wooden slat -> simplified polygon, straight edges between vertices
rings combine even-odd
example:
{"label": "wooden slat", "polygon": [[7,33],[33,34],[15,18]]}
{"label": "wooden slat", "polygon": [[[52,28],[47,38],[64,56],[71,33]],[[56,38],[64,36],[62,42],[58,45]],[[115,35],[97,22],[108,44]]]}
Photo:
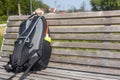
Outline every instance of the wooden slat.
{"label": "wooden slat", "polygon": [[[116,76],[116,78],[120,79],[120,69],[115,69],[115,68],[96,67],[98,66],[72,65],[72,64],[66,64],[66,63],[58,63],[58,62],[57,63],[54,63],[54,62],[49,63],[49,67],[53,67],[53,68],[61,68],[61,69],[75,70],[75,71],[80,71],[81,72],[81,71],[85,71],[86,72],[89,73],[89,72],[94,72],[95,73],[94,76],[100,75],[96,73],[109,74],[109,75],[118,75],[118,76]],[[96,75],[95,75],[96,74]],[[115,76],[114,76],[115,77]]]}
{"label": "wooden slat", "polygon": [[60,75],[62,73],[65,75],[67,74],[68,75],[68,73],[71,73],[71,74],[69,74],[69,75],[71,75],[71,76],[76,76],[76,77],[79,76],[82,77],[83,76],[83,77],[93,78],[93,79],[101,79],[101,80],[104,80],[104,79],[110,79],[113,80],[113,79],[119,79],[120,77],[117,77],[118,76],[102,75],[103,74],[87,73],[87,72],[80,72],[78,71],[77,73],[76,71],[72,71],[72,74],[71,71],[68,70],[61,70],[61,69],[52,69],[52,68],[49,68],[45,71],[46,73],[53,73],[53,72],[59,73]]}
{"label": "wooden slat", "polygon": [[120,32],[120,27],[118,26],[101,26],[99,27],[86,27],[76,28],[70,27],[72,28],[51,28],[50,31],[56,33],[54,32],[60,33],[64,32],[65,33],[69,33],[69,32],[74,33],[77,32],[75,33],[82,32],[84,33],[89,32],[93,32],[91,33],[96,32],[101,32],[99,33],[104,32],[104,33],[107,32]]}
{"label": "wooden slat", "polygon": [[2,55],[2,51],[0,49],[0,57]]}
{"label": "wooden slat", "polygon": [[[91,27],[70,27],[69,25],[69,29],[67,26],[67,28],[65,27],[51,28],[50,26],[50,32],[52,33],[56,33],[54,32],[59,33],[63,33],[61,32],[67,33],[71,32],[73,33],[84,32],[82,33],[91,32],[101,32],[99,33],[104,32],[104,33],[107,32],[120,32],[119,29],[120,31],[120,26],[105,26]],[[9,33],[18,33],[19,29],[20,28],[14,27],[7,27],[7,28],[6,32]]]}
{"label": "wooden slat", "polygon": [[[102,58],[104,59],[100,58],[95,58],[85,57],[81,57],[83,56],[79,57],[73,56],[74,57],[70,56],[61,56],[57,55],[59,56],[52,56],[51,60],[57,62],[58,61],[59,62],[72,63],[80,64],[91,65],[103,66],[110,67],[115,67],[119,68],[120,67],[119,62],[120,64],[120,61],[118,60],[113,59],[115,60],[112,59],[108,59]],[[8,48],[7,46],[3,46],[6,47],[3,49],[12,50],[14,50],[10,47]]]}
{"label": "wooden slat", "polygon": [[18,35],[19,34],[13,33],[9,33],[7,34],[8,33],[4,34],[4,38],[7,39],[16,39]]}
{"label": "wooden slat", "polygon": [[[110,25],[115,24],[113,25],[117,24],[120,24],[119,21],[120,23],[120,19],[118,18],[113,19],[115,18],[106,19],[103,19],[99,18],[101,19],[73,19],[69,20],[71,19],[67,20],[48,20],[48,25],[51,26],[63,26],[68,25],[66,26],[70,25],[68,26],[75,25],[77,26],[78,25]],[[19,26],[21,23],[21,21],[16,21],[18,22],[12,21],[10,21],[7,26],[11,27],[12,26]]]}
{"label": "wooden slat", "polygon": [[[100,50],[92,52],[92,51],[78,50],[62,49],[58,49],[52,48],[52,54],[57,55],[71,56],[85,57],[89,57],[98,58],[111,59],[120,59],[120,53],[119,55],[120,52],[116,52],[104,51]],[[7,51],[3,51],[2,54],[2,56],[9,56],[7,55],[12,54],[12,50],[11,52]]]}
{"label": "wooden slat", "polygon": [[[85,48],[89,49],[87,48],[94,49],[102,49],[115,50],[119,50],[120,48],[120,44],[118,43],[86,43],[82,42],[84,43],[76,42],[52,42],[52,47],[57,47],[61,48],[59,47],[64,48],[83,48],[87,49]],[[13,46],[10,46],[4,45],[2,49],[5,50],[13,50]]]}
{"label": "wooden slat", "polygon": [[[51,34],[51,38],[54,40],[58,39],[59,40],[99,40],[102,41],[100,40],[105,41],[120,41],[120,35],[106,34]],[[3,43],[4,44],[13,44],[15,40],[13,39],[16,38],[17,38],[17,34],[5,34],[5,38],[6,38]]]}
{"label": "wooden slat", "polygon": [[8,51],[13,51],[14,47],[9,45],[5,45],[2,47],[2,51],[5,51],[3,50]]}
{"label": "wooden slat", "polygon": [[71,56],[61,56],[57,55],[59,56],[55,55],[52,55],[51,57],[51,61],[55,62],[59,62],[72,64],[85,65],[90,66],[94,66],[107,67],[116,68],[120,68],[120,60],[116,60],[114,59],[115,60],[111,59],[106,59],[102,58],[104,59],[100,58],[95,58],[81,57],[77,57],[73,56],[75,57]]}
{"label": "wooden slat", "polygon": [[[83,74],[86,72],[80,73],[82,72],[71,71],[67,70],[55,69],[48,68],[45,72],[44,70],[44,74],[51,74],[51,76],[54,75],[58,76],[62,76],[65,77],[63,76],[68,77],[73,79],[77,79],[79,80],[82,79],[82,80],[86,79],[84,80],[89,79],[93,80],[96,79],[108,79],[113,80],[111,78],[107,78],[100,76],[101,77],[97,76],[95,77],[88,74]],[[55,75],[54,73],[55,71]],[[38,73],[39,73],[39,72],[38,71]],[[70,73],[70,74],[69,75],[69,73]],[[114,77],[114,79],[115,79],[115,78]]]}
{"label": "wooden slat", "polygon": [[[58,80],[56,79],[61,80],[72,80],[69,78],[63,77],[65,78],[55,76],[45,75],[41,74],[42,72],[38,74],[32,73],[28,76],[27,76],[25,80]],[[5,70],[0,69],[0,74],[3,75],[7,75],[6,78],[4,77],[6,79],[7,79],[13,75],[13,73],[10,74],[10,73],[5,72]],[[23,73],[19,73],[19,74],[15,76],[12,80],[18,80]],[[2,72],[2,73],[1,74],[1,72]],[[1,75],[1,77],[2,77],[2,76]]]}
{"label": "wooden slat", "polygon": [[[64,19],[68,18],[66,19],[77,18],[88,18],[101,17],[116,17],[120,16],[120,11],[118,10],[116,11],[106,11],[92,12],[85,12],[73,13],[59,14],[51,14],[53,15],[49,14],[45,14],[44,16],[48,19]],[[11,16],[10,15],[9,20],[23,20],[27,19],[29,15],[27,16],[22,16],[24,15],[20,16]]]}
{"label": "wooden slat", "polygon": [[8,27],[7,26],[6,33],[18,33],[19,31],[19,27]]}
{"label": "wooden slat", "polygon": [[[107,75],[90,73],[78,71],[80,68],[82,71],[86,69],[92,70],[92,67],[81,66],[79,65],[74,65],[74,66],[70,64],[57,63],[53,63],[51,62],[50,61],[49,66],[53,67],[54,65],[54,68],[50,68],[47,68],[47,69],[40,72],[37,72],[36,76],[37,75],[39,74],[40,76],[43,75],[55,76],[60,77],[60,76],[63,77],[68,77],[67,75],[69,75],[69,76],[69,78],[74,79],[72,78],[76,79],[85,78],[91,79],[89,78],[96,79],[113,79],[111,80],[115,79],[119,79],[120,77],[118,76]],[[102,68],[106,70],[102,72],[105,73],[107,70],[108,72],[106,73],[110,74],[114,74],[116,72],[120,70],[116,69]],[[62,69],[66,68],[67,69],[69,70],[56,69],[55,68],[56,67],[58,66],[58,68],[62,68],[64,65],[64,68]],[[100,70],[102,70],[98,67],[93,67],[98,70],[95,70],[96,72]],[[76,71],[72,71],[68,69],[73,68],[75,68],[72,70],[77,69],[78,69],[76,73]],[[5,72],[3,71],[2,71],[3,73]],[[0,59],[1,60],[2,60],[4,59]],[[0,64],[1,65],[2,65],[4,64]],[[118,74],[119,76],[119,71]],[[72,73],[70,74],[68,73]],[[41,76],[40,78],[42,78]],[[62,71],[64,72],[61,72]],[[112,73],[111,72],[112,70]],[[70,76],[71,75],[71,78]]]}
{"label": "wooden slat", "polygon": [[53,47],[52,52],[52,54],[61,55],[70,56],[74,56],[87,57],[92,57],[96,58],[94,57],[99,58],[110,58],[115,59],[113,58],[117,59],[120,59],[120,52],[115,52],[105,51],[101,51],[103,50],[93,52],[91,51],[77,50],[63,49],[54,49]]}
{"label": "wooden slat", "polygon": [[[98,72],[96,73],[100,72],[98,73],[111,74],[115,74],[120,75],[119,71],[120,73],[119,69],[120,71],[120,69],[107,68],[101,67],[90,66],[78,65],[66,64],[62,63],[58,63],[50,62],[48,66],[53,68],[53,69],[57,68],[58,72],[60,69],[66,70],[64,69],[69,70],[75,70],[76,72],[76,69],[78,73],[78,70],[80,74],[81,73],[83,75],[88,76],[92,75],[90,76],[95,76],[96,78],[99,77],[104,77],[102,76],[107,77],[113,79],[119,79],[120,77],[118,76],[114,76],[110,75],[112,76],[108,75],[96,74],[97,73],[93,74],[90,73],[90,75],[88,72],[84,73],[80,71],[87,71],[92,72],[90,71],[94,72]],[[6,61],[8,61],[8,58],[1,57],[3,58],[0,58],[0,65],[2,65],[6,64]],[[47,69],[48,70],[43,71],[47,73],[51,72],[51,70]],[[54,73],[55,72],[56,75],[58,73],[56,71],[52,71]],[[79,74],[73,73],[73,75],[81,75]],[[2,64],[1,62],[2,60],[3,62]]]}
{"label": "wooden slat", "polygon": [[[113,58],[117,59],[120,59],[120,55],[119,52],[115,52],[105,51],[98,51],[94,52],[81,50],[76,50],[62,49],[54,49],[53,47],[52,52],[52,54],[61,55],[70,56],[74,56],[87,57],[92,57],[96,58],[94,57],[99,58],[110,58],[115,59]],[[3,51],[2,54],[2,56],[9,56],[7,55],[12,54],[12,52],[7,51]]]}
{"label": "wooden slat", "polygon": [[3,42],[4,45],[13,45],[15,41],[16,40],[10,39],[5,39]]}
{"label": "wooden slat", "polygon": [[52,39],[57,39],[62,40],[60,39],[67,40],[97,40],[110,41],[119,41],[120,39],[120,35],[106,34],[97,34],[93,33],[95,34],[51,34]]}
{"label": "wooden slat", "polygon": [[52,45],[53,47],[57,47],[61,48],[59,47],[64,48],[89,48],[94,49],[92,48],[97,49],[105,49],[118,50],[120,49],[120,44],[118,43],[88,43],[82,42],[84,43],[78,42],[53,42]]}

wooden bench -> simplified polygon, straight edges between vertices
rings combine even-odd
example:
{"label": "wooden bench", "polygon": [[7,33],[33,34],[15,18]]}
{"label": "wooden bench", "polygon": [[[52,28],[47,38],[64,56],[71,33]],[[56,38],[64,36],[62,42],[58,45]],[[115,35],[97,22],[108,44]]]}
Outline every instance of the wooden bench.
{"label": "wooden bench", "polygon": [[[120,80],[120,11],[101,11],[99,12],[86,12],[76,13],[56,14],[49,14],[43,15],[47,18],[48,24],[50,28],[52,40],[52,47],[53,47],[52,51],[52,55],[50,60],[49,67],[45,70],[36,72],[29,75],[26,80],[78,80]],[[5,79],[11,76],[13,73],[6,73],[2,66],[9,60],[7,56],[13,52],[13,45],[18,33],[20,23],[28,17],[29,16],[10,16],[8,20],[8,22],[5,35],[4,34],[4,39],[2,47],[2,53],[1,51],[2,56],[0,59],[0,79]],[[14,78],[15,80],[19,78],[19,76],[23,73],[20,73]]]}

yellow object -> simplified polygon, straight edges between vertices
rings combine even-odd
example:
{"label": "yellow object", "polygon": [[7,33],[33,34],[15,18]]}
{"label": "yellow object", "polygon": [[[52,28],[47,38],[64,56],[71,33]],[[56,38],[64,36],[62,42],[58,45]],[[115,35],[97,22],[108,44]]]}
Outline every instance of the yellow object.
{"label": "yellow object", "polygon": [[47,34],[44,39],[50,43],[51,43],[51,38],[47,35],[49,34]]}

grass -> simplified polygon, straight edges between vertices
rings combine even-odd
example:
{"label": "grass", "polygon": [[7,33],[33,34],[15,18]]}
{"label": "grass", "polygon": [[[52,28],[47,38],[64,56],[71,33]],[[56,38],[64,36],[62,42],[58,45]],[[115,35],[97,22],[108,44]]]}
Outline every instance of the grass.
{"label": "grass", "polygon": [[4,31],[5,31],[5,27],[0,27],[0,51],[1,49],[3,39]]}

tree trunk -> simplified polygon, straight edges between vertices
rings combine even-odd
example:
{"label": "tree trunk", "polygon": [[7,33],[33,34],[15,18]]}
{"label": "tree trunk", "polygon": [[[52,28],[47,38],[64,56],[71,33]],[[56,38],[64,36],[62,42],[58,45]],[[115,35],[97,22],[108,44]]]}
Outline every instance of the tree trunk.
{"label": "tree trunk", "polygon": [[20,4],[20,0],[18,0],[18,15],[20,16],[21,15]]}

